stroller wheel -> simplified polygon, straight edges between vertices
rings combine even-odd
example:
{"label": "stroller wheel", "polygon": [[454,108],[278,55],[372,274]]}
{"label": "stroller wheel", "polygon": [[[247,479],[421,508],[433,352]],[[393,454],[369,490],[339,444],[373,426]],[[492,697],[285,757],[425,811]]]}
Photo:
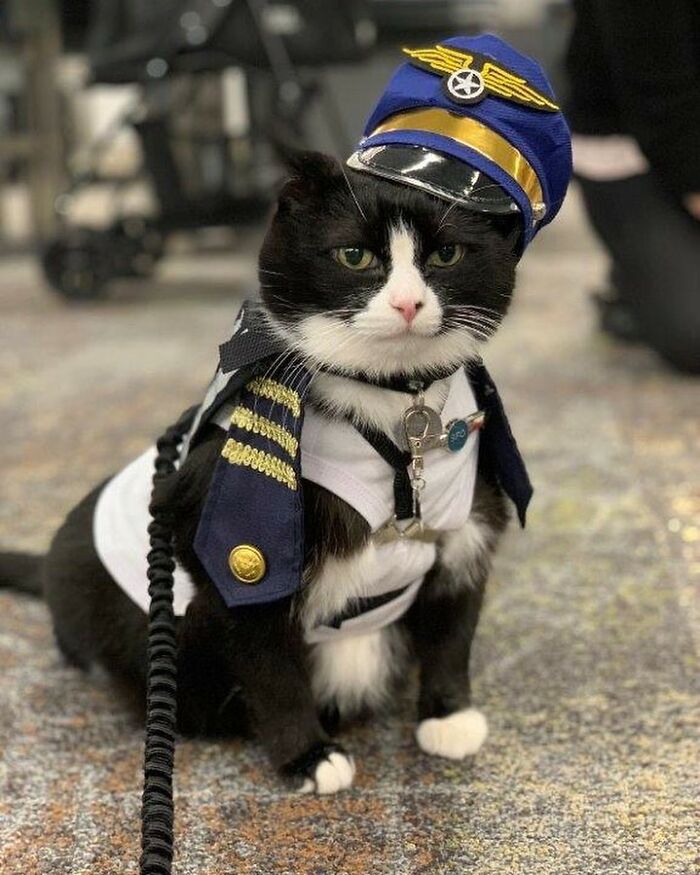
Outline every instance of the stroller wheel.
{"label": "stroller wheel", "polygon": [[51,287],[66,298],[73,300],[93,300],[103,296],[106,284],[115,274],[113,260],[108,247],[107,236],[102,232],[89,229],[73,229],[48,244],[43,253],[41,259],[45,275]]}
{"label": "stroller wheel", "polygon": [[146,278],[152,275],[158,262],[164,254],[164,241],[163,234],[146,220],[136,217],[121,219],[107,232],[115,259],[114,270],[116,275],[124,277],[139,277]]}

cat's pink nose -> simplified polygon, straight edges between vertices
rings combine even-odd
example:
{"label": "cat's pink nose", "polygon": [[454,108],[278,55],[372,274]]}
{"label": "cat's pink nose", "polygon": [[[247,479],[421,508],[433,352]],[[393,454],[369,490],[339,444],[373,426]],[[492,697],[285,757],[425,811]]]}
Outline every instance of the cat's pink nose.
{"label": "cat's pink nose", "polygon": [[409,324],[413,321],[418,311],[422,306],[422,302],[414,299],[400,298],[391,302],[392,307],[400,312],[406,322]]}

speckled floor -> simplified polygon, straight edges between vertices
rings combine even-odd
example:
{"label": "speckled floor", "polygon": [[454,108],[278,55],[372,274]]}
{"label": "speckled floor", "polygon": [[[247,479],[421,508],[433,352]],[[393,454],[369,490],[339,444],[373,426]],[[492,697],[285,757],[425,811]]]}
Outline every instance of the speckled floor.
{"label": "speckled floor", "polygon": [[[279,873],[343,875],[692,875],[697,869],[698,734],[698,584],[700,580],[700,382],[671,375],[648,351],[613,347],[595,332],[585,292],[604,275],[604,260],[584,229],[574,198],[559,223],[530,252],[522,268],[518,303],[486,359],[505,396],[537,489],[526,533],[511,530],[497,563],[475,653],[475,697],[491,719],[491,739],[476,760],[458,765],[422,756],[413,742],[410,712],[349,734],[344,740],[359,762],[356,788],[338,798],[296,798],[282,794],[254,745],[187,741],[179,746],[177,768],[177,869],[178,875],[275,875]],[[34,267],[24,260],[0,263],[0,548],[42,549],[66,511],[92,484],[135,454],[199,392],[214,365],[217,342],[226,335],[236,298],[245,290],[251,266],[244,258],[170,259],[154,287],[124,286],[107,306],[67,309],[44,290]],[[0,787],[0,871],[5,875],[136,873],[142,735],[103,676],[85,677],[64,665],[54,649],[43,604],[4,592],[0,594]]]}

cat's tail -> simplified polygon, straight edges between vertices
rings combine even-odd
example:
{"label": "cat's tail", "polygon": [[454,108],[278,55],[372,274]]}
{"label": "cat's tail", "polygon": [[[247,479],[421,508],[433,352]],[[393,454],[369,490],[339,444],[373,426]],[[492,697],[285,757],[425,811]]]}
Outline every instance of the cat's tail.
{"label": "cat's tail", "polygon": [[25,553],[9,552],[1,552],[0,557],[0,589],[10,589],[41,598],[42,594],[41,568],[43,561],[43,556]]}

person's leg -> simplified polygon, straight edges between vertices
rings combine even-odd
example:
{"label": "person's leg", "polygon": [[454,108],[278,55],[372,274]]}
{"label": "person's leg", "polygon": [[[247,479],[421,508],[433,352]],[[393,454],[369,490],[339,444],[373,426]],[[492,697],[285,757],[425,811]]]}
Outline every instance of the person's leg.
{"label": "person's leg", "polygon": [[579,179],[590,221],[612,258],[614,279],[622,301],[630,309],[644,340],[678,370],[700,374],[700,224],[688,215],[666,195],[651,174],[621,180],[601,182]]}

